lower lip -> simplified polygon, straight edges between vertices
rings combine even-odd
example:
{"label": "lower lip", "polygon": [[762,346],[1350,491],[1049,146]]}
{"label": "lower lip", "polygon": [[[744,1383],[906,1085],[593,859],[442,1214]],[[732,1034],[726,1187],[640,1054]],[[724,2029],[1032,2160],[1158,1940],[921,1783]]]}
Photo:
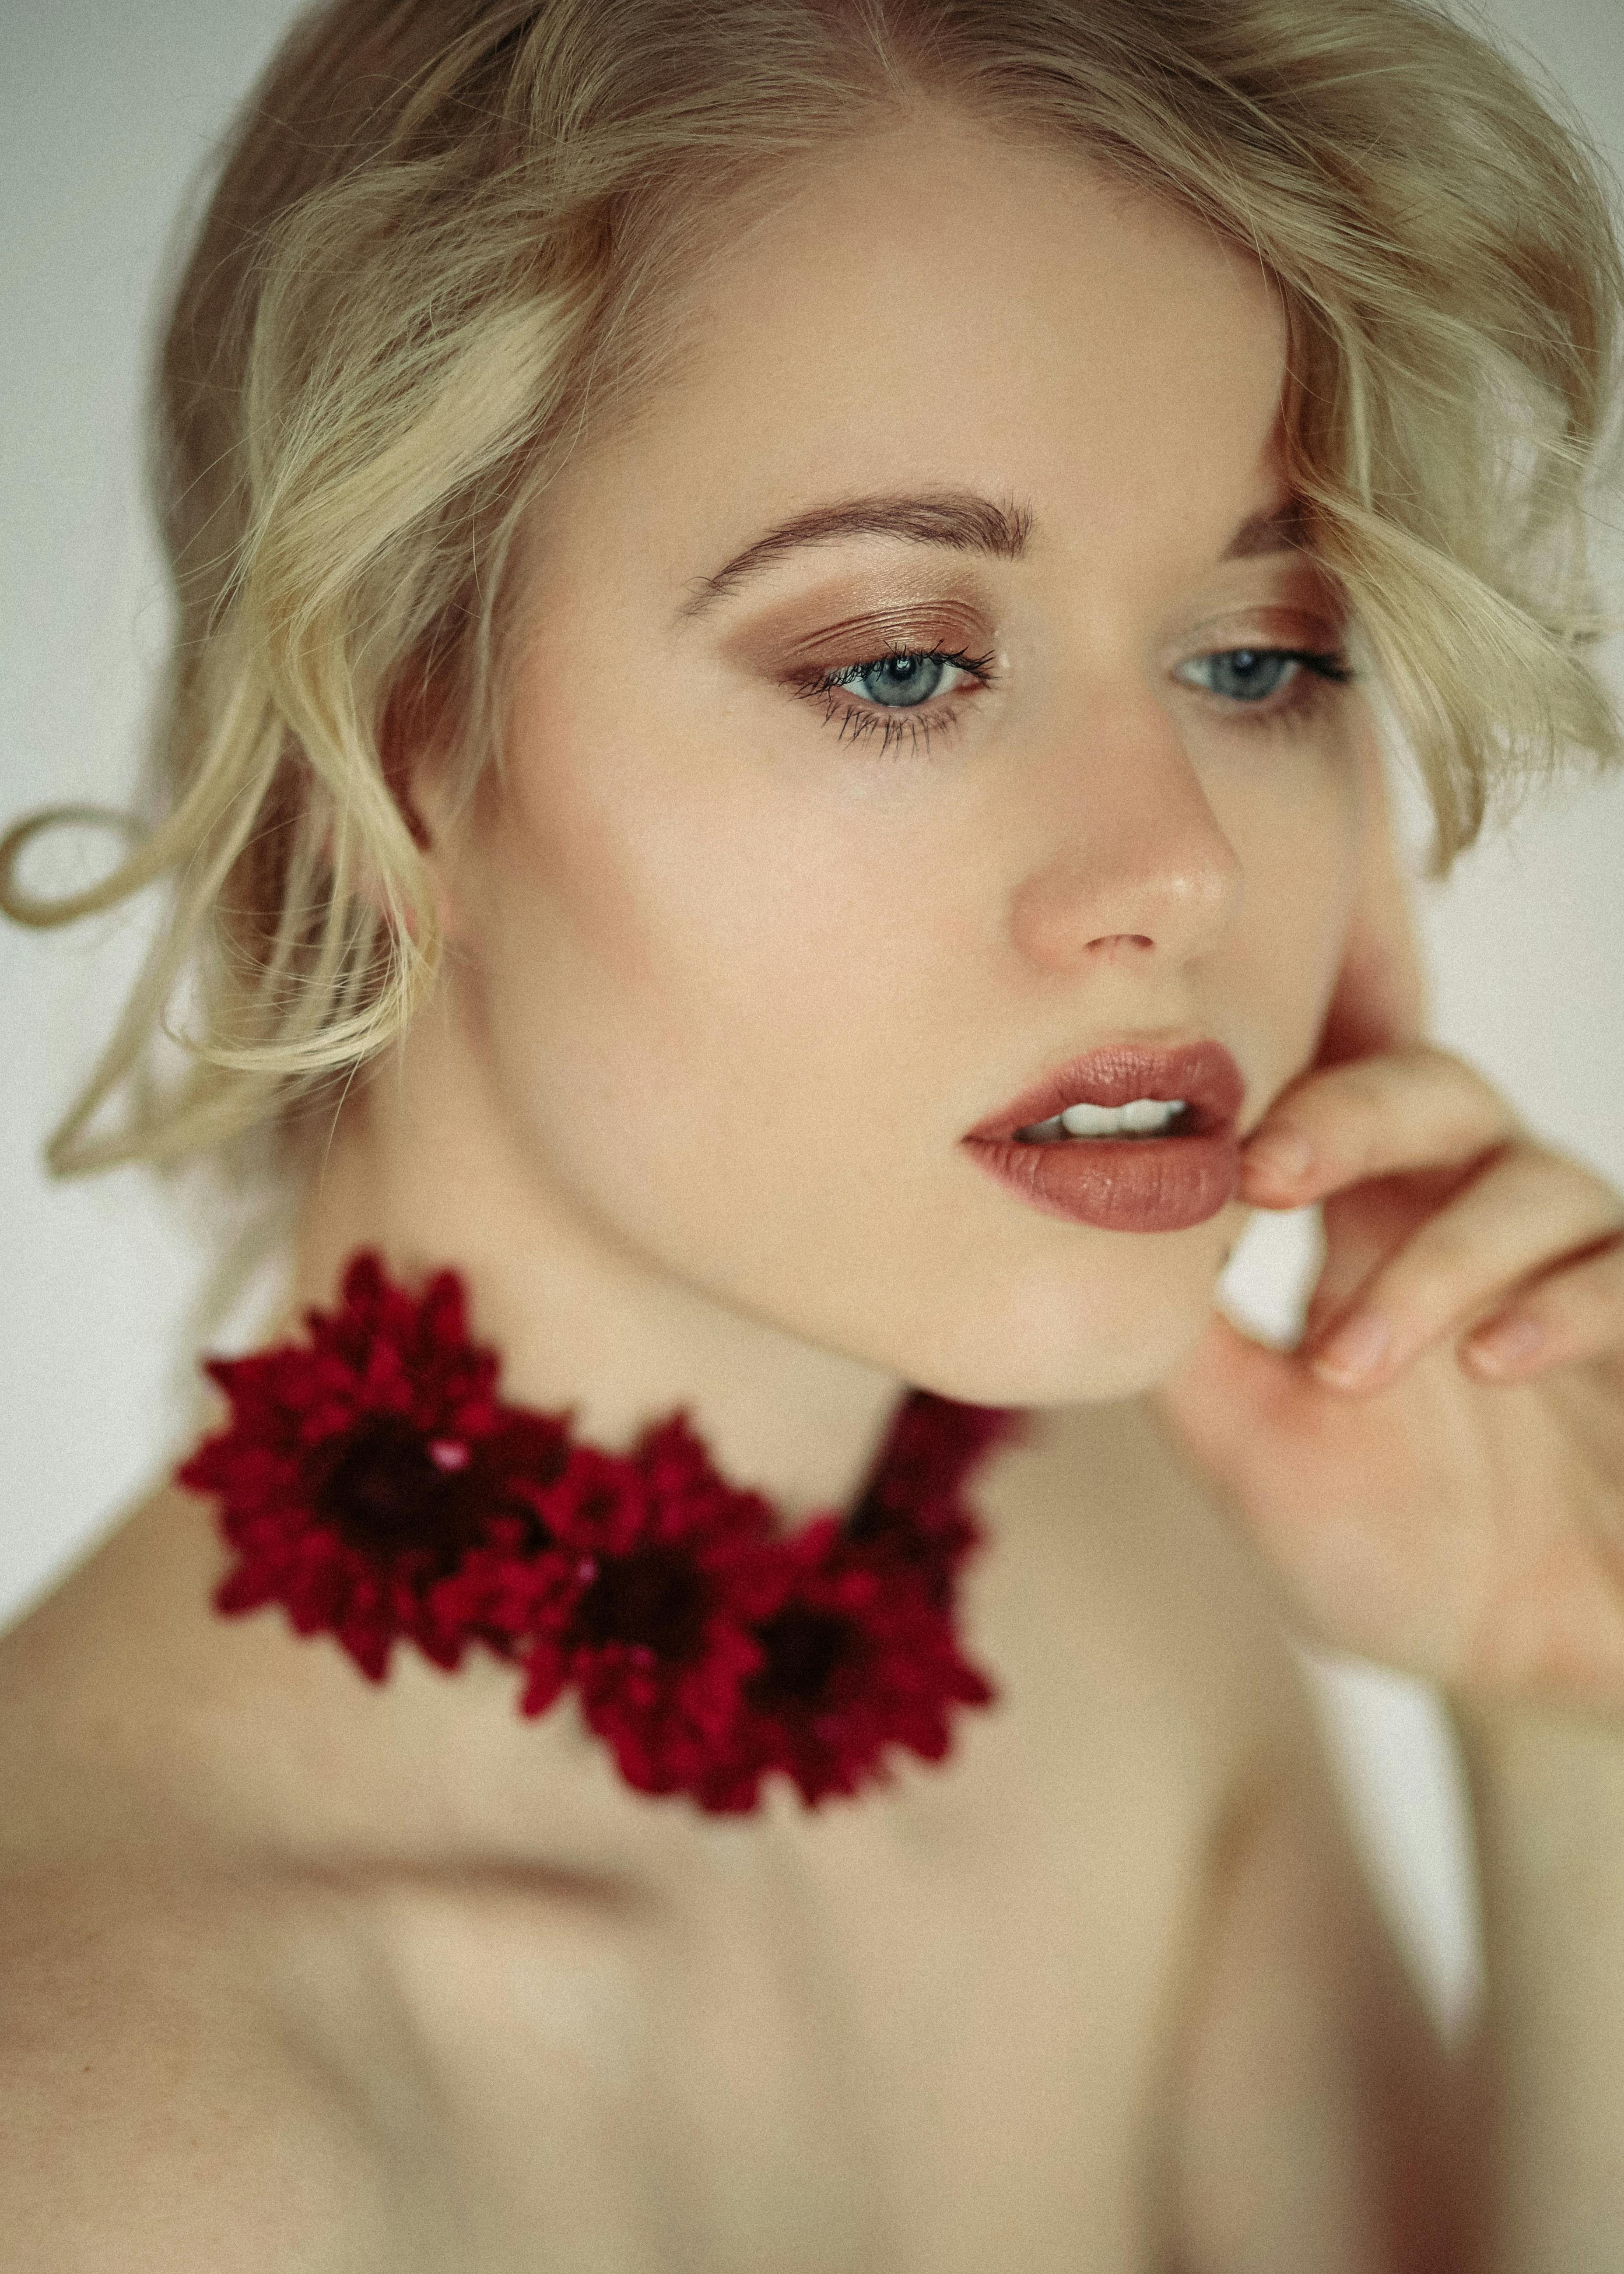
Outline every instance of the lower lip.
{"label": "lower lip", "polygon": [[1167,1138],[1082,1139],[1031,1142],[969,1139],[965,1142],[977,1163],[1044,1214],[1101,1228],[1137,1232],[1178,1231],[1207,1222],[1235,1197],[1239,1178],[1239,1141],[1232,1124],[1205,1133]]}

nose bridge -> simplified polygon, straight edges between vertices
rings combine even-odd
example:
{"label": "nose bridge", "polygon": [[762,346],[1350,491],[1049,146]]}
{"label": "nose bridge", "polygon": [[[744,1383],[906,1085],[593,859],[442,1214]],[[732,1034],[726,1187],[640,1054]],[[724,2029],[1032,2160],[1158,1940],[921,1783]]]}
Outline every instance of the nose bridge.
{"label": "nose bridge", "polygon": [[1063,967],[1131,949],[1177,965],[1206,952],[1222,937],[1237,911],[1242,888],[1242,864],[1169,719],[1153,697],[1071,737],[1041,771],[1039,856],[1017,885],[1011,915],[1017,943],[1034,960]]}

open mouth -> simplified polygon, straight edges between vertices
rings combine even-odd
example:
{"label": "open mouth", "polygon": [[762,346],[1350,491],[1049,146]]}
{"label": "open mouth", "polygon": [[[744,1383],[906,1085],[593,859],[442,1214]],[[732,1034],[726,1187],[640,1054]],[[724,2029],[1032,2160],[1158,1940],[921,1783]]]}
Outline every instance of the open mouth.
{"label": "open mouth", "polygon": [[1133,1231],[1178,1231],[1207,1221],[1234,1198],[1238,1182],[1238,1122],[1244,1097],[1244,1081],[1230,1052],[1213,1041],[1169,1047],[1126,1043],[1097,1049],[1058,1068],[966,1136],[964,1143],[980,1166],[1043,1214],[1106,1229]]}
{"label": "open mouth", "polygon": [[1146,1097],[1112,1107],[1081,1101],[1046,1120],[1015,1132],[1016,1142],[1047,1143],[1106,1138],[1141,1139],[1188,1133],[1194,1130],[1196,1118],[1186,1100]]}

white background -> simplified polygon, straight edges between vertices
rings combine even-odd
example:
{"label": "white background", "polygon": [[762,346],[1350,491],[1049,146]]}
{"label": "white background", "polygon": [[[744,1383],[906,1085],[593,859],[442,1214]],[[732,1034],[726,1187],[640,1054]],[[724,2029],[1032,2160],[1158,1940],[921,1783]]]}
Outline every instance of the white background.
{"label": "white background", "polygon": [[[4,0],[0,151],[0,820],[49,801],[125,797],[165,617],[139,483],[139,410],[154,280],[189,181],[292,11],[276,0]],[[29,1599],[175,1457],[190,1366],[184,1321],[200,1279],[203,1246],[182,1204],[137,1171],[62,1188],[42,1176],[37,1148],[111,1016],[141,936],[139,915],[53,935],[0,931],[0,1621]],[[1470,857],[1448,886],[1423,894],[1440,1035],[1490,1071],[1534,1125],[1624,1183],[1624,781],[1568,793]],[[1319,1663],[1311,1668],[1378,1885],[1442,2015],[1454,2019],[1471,1993],[1476,1960],[1458,1781],[1434,1706],[1417,1687],[1370,1668]],[[1484,13],[1554,72],[1616,164],[1624,159],[1624,8],[1618,0],[1499,0]],[[1302,1244],[1288,1224],[1243,1260],[1241,1289],[1260,1317],[1276,1306]]]}

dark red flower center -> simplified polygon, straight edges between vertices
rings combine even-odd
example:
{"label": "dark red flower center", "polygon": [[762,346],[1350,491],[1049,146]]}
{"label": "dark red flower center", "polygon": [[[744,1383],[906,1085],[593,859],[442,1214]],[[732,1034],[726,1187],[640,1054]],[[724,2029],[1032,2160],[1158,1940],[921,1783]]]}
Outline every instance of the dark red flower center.
{"label": "dark red flower center", "polygon": [[842,1527],[844,1534],[853,1541],[866,1541],[882,1528],[884,1519],[881,1502],[875,1492],[869,1491],[853,1503],[845,1517]]}
{"label": "dark red flower center", "polygon": [[315,1495],[318,1510],[350,1547],[365,1551],[390,1555],[421,1548],[453,1555],[467,1544],[474,1529],[465,1466],[451,1469],[436,1461],[422,1433],[399,1416],[375,1414],[334,1444]]}
{"label": "dark red flower center", "polygon": [[756,1633],[764,1653],[764,1662],[747,1684],[752,1702],[766,1711],[816,1706],[823,1698],[835,1673],[860,1655],[861,1639],[852,1621],[839,1615],[793,1602],[762,1625]]}
{"label": "dark red flower center", "polygon": [[689,1552],[674,1546],[653,1544],[637,1548],[624,1555],[604,1558],[577,1607],[574,1625],[577,1639],[590,1648],[614,1643],[649,1649],[663,1660],[682,1662],[697,1657],[703,1647],[706,1618],[711,1606],[711,1589]]}

